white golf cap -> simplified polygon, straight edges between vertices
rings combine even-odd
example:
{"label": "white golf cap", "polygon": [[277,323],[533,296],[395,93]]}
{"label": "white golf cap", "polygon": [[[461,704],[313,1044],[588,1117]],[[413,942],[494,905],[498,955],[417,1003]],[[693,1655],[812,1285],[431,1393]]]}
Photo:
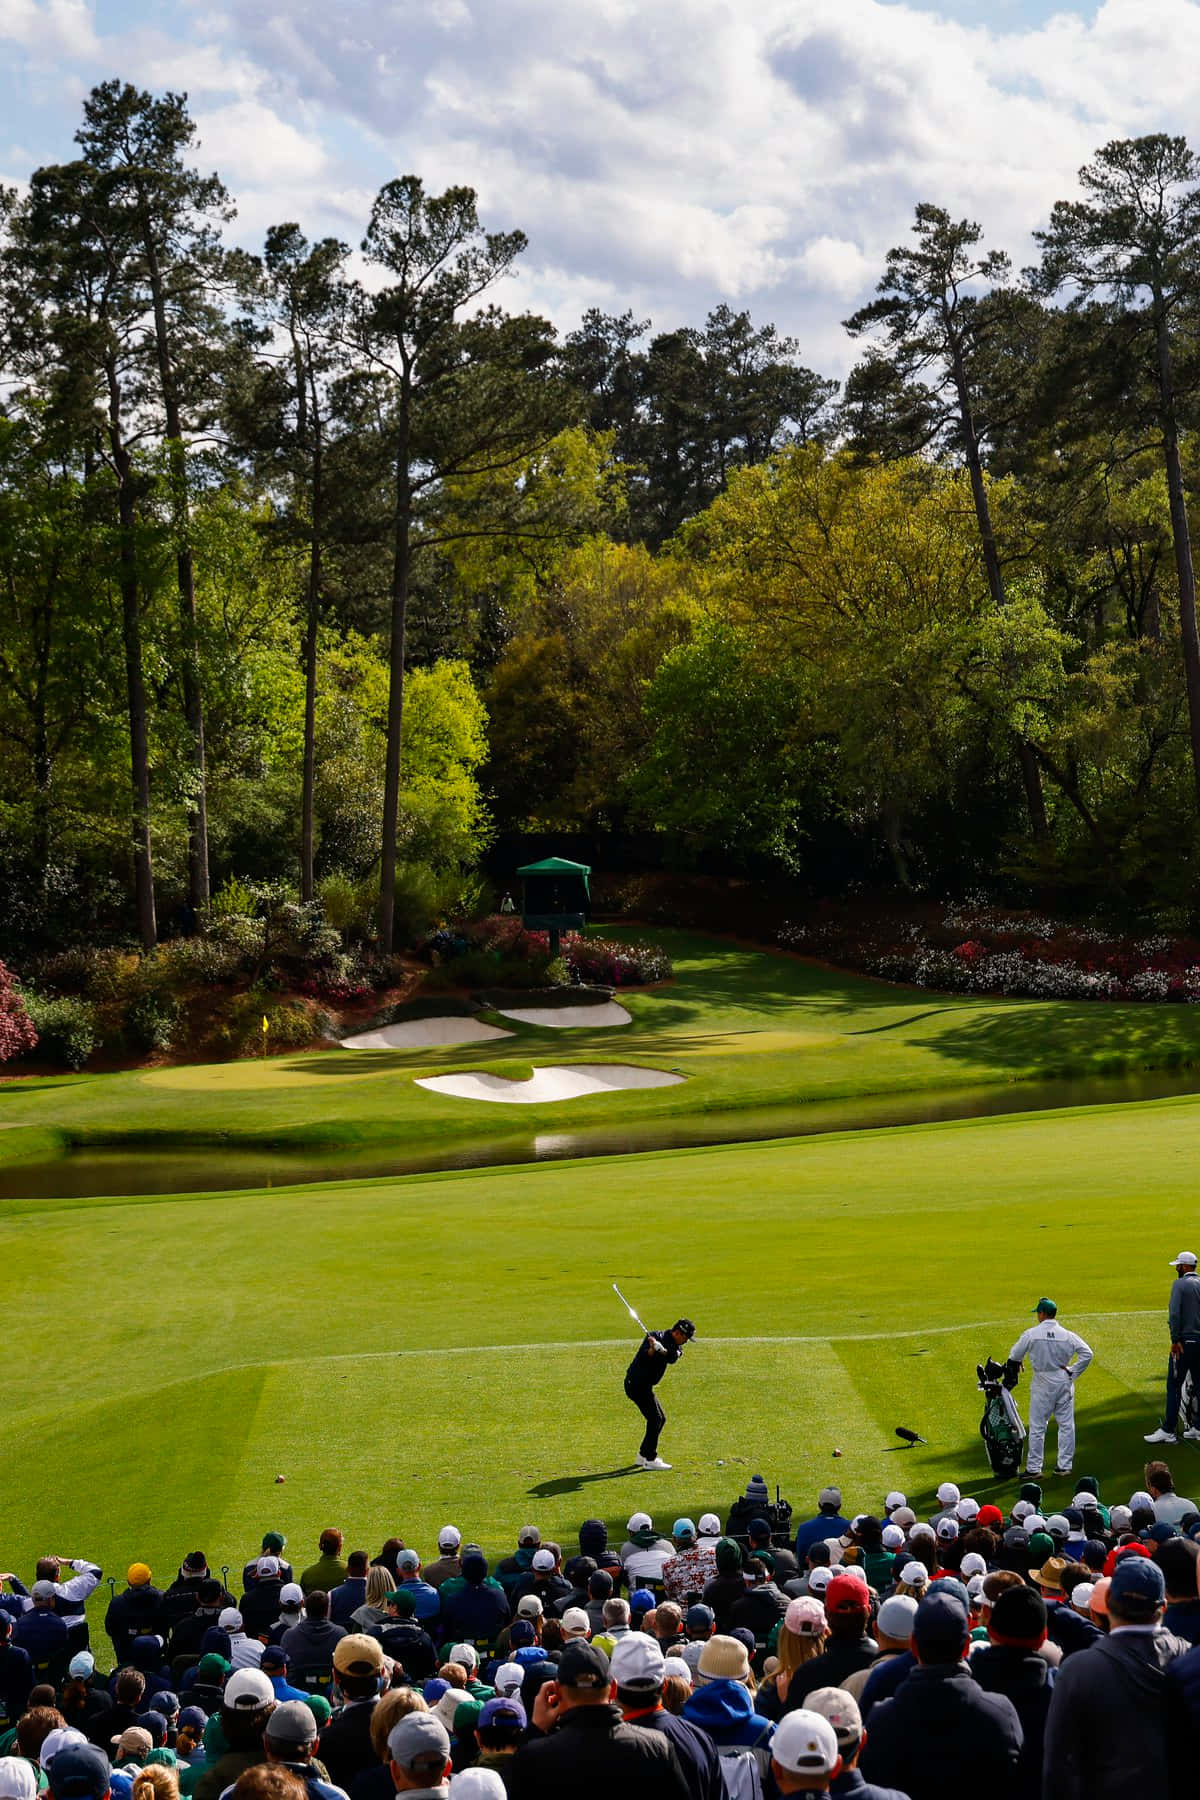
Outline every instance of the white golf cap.
{"label": "white golf cap", "polygon": [[437,1542],[439,1549],[452,1551],[457,1549],[461,1543],[461,1532],[453,1525],[448,1524],[442,1527],[438,1534]]}
{"label": "white golf cap", "polygon": [[925,1565],[916,1559],[903,1566],[900,1575],[901,1582],[907,1587],[922,1587],[928,1585],[930,1579],[929,1572]]}
{"label": "white golf cap", "polygon": [[884,1549],[893,1552],[899,1550],[905,1542],[905,1533],[899,1525],[889,1524],[882,1529],[881,1540]]}
{"label": "white golf cap", "polygon": [[965,1523],[975,1520],[980,1510],[979,1504],[973,1497],[963,1497],[957,1504],[955,1509],[956,1515],[960,1521]]}
{"label": "white golf cap", "polygon": [[899,1507],[907,1505],[906,1495],[897,1490],[893,1490],[886,1495],[884,1505],[885,1511],[890,1513]]}
{"label": "white golf cap", "polygon": [[652,1517],[644,1512],[635,1512],[629,1518],[626,1529],[631,1533],[640,1530],[652,1528]]}
{"label": "white golf cap", "polygon": [[974,1552],[970,1552],[963,1556],[959,1569],[959,1577],[969,1583],[972,1578],[985,1576],[987,1572],[986,1560],[979,1554]]}
{"label": "white golf cap", "polygon": [[449,1661],[458,1663],[467,1669],[469,1673],[477,1667],[479,1659],[478,1652],[473,1644],[459,1642],[452,1646],[448,1657]]}
{"label": "white golf cap", "polygon": [[947,1481],[940,1484],[937,1490],[937,1500],[941,1506],[956,1506],[961,1496],[959,1487],[952,1482]]}
{"label": "white golf cap", "polygon": [[982,1602],[984,1595],[984,1575],[976,1572],[967,1580],[967,1591],[971,1602],[978,1605]]}
{"label": "white golf cap", "polygon": [[936,1528],[936,1534],[939,1541],[944,1542],[954,1541],[959,1535],[959,1523],[954,1517],[944,1517],[938,1521]]}
{"label": "white golf cap", "polygon": [[493,1679],[497,1693],[507,1697],[514,1693],[520,1693],[524,1677],[524,1670],[521,1665],[509,1662],[502,1664],[497,1670]]}
{"label": "white golf cap", "polygon": [[710,1512],[702,1515],[699,1520],[699,1532],[701,1536],[713,1536],[718,1537],[722,1535],[721,1519],[715,1514]]}
{"label": "white golf cap", "polygon": [[809,1592],[818,1597],[822,1596],[833,1577],[833,1571],[830,1567],[818,1566],[809,1571],[808,1578],[808,1586]]}
{"label": "white golf cap", "polygon": [[1173,1258],[1170,1266],[1196,1266],[1198,1258],[1195,1252],[1185,1250],[1180,1252],[1174,1260]]}
{"label": "white golf cap", "polygon": [[1012,1508],[1012,1517],[1017,1523],[1021,1523],[1030,1516],[1035,1513],[1036,1509],[1031,1502],[1024,1500],[1018,1500]]}
{"label": "white golf cap", "polygon": [[1056,1513],[1047,1517],[1047,1527],[1052,1535],[1068,1536],[1070,1532],[1070,1521],[1062,1514]]}
{"label": "white golf cap", "polygon": [[1046,1531],[1047,1527],[1045,1518],[1034,1511],[1023,1520],[1023,1529],[1028,1537],[1039,1531]]}
{"label": "white golf cap", "polygon": [[1069,1597],[1071,1606],[1076,1610],[1084,1614],[1088,1612],[1094,1591],[1095,1583],[1081,1582],[1072,1589]]}

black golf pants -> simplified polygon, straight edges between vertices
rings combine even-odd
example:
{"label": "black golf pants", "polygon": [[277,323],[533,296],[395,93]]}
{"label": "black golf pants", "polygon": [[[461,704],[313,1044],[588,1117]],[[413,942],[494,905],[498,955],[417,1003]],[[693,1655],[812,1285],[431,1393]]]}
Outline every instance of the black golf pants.
{"label": "black golf pants", "polygon": [[646,1422],[646,1430],[640,1448],[640,1455],[649,1460],[657,1456],[659,1438],[665,1422],[665,1415],[653,1389],[635,1387],[627,1379],[625,1383],[625,1393],[642,1414]]}

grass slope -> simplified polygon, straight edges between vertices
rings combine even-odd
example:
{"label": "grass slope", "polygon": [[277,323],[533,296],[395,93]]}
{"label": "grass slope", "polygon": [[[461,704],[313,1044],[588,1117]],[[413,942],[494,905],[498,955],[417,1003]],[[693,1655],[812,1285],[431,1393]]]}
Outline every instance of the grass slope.
{"label": "grass slope", "polygon": [[[1098,1353],[1079,1391],[1079,1471],[1093,1471],[1122,1496],[1141,1478],[1142,1441],[1160,1402],[1170,1255],[1194,1237],[1194,1172],[1200,1147],[1200,1101],[1184,1100],[785,1142],[303,1189],[152,1200],[8,1202],[0,1212],[9,1353],[0,1366],[0,1402],[7,1429],[5,1558],[20,1570],[45,1549],[93,1556],[115,1571],[137,1555],[165,1574],[193,1546],[234,1564],[277,1526],[302,1562],[327,1522],[372,1548],[394,1530],[425,1551],[448,1518],[499,1554],[527,1516],[566,1542],[589,1514],[618,1526],[638,1506],[666,1524],[680,1511],[723,1510],[755,1470],[780,1483],[803,1517],[819,1484],[836,1476],[852,1506],[876,1504],[893,1485],[923,1499],[947,1475],[981,1498],[995,1492],[978,1437],[974,1361],[1006,1350],[1047,1290]],[[689,1311],[702,1335],[665,1383],[667,1476],[625,1475],[641,1427],[620,1386],[631,1343],[609,1283],[615,1277],[656,1325]],[[1200,1453],[1182,1444],[1173,1459],[1181,1492],[1200,1489]],[[897,1423],[923,1431],[928,1448],[897,1449]]]}
{"label": "grass slope", "polygon": [[[1178,1006],[1043,1003],[937,996],[690,934],[656,931],[675,959],[676,980],[659,990],[624,996],[634,1023],[601,1031],[538,1029],[512,1024],[512,1039],[439,1051],[334,1051],[239,1062],[10,1083],[0,1089],[0,1160],[45,1155],[47,1144],[144,1144],[159,1149],[214,1141],[430,1149],[577,1124],[602,1126],[702,1112],[1006,1082],[1037,1075],[1095,1074],[1200,1061],[1200,1009]],[[414,1075],[478,1067],[520,1076],[538,1062],[634,1061],[686,1074],[683,1087],[597,1096],[572,1103],[520,1109],[435,1095],[413,1086]]]}

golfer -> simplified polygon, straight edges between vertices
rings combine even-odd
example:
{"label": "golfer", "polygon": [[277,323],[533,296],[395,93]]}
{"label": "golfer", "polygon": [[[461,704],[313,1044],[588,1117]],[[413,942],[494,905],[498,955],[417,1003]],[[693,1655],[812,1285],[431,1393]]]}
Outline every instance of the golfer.
{"label": "golfer", "polygon": [[646,1422],[646,1429],[637,1459],[637,1466],[643,1470],[667,1470],[672,1466],[658,1456],[658,1443],[665,1421],[665,1415],[654,1391],[668,1367],[680,1359],[684,1346],[695,1336],[695,1326],[689,1319],[680,1318],[670,1330],[649,1332],[643,1339],[626,1372],[624,1383],[625,1394],[641,1412]]}
{"label": "golfer", "polygon": [[1074,1384],[1093,1359],[1093,1352],[1083,1339],[1058,1323],[1056,1303],[1044,1296],[1036,1303],[1037,1324],[1023,1332],[1009,1352],[1009,1374],[1015,1377],[1027,1355],[1032,1369],[1030,1396],[1026,1475],[1038,1478],[1042,1473],[1045,1433],[1052,1417],[1058,1422],[1057,1476],[1071,1473],[1075,1445]]}
{"label": "golfer", "polygon": [[[1147,1443],[1177,1443],[1177,1424],[1183,1382],[1187,1374],[1191,1376],[1194,1394],[1200,1394],[1200,1277],[1197,1273],[1197,1258],[1195,1252],[1183,1251],[1171,1262],[1176,1271],[1170,1294],[1168,1320],[1171,1339],[1171,1347],[1167,1378],[1165,1409],[1161,1426],[1144,1438]],[[1200,1442],[1200,1430],[1188,1425],[1185,1418],[1184,1439]]]}

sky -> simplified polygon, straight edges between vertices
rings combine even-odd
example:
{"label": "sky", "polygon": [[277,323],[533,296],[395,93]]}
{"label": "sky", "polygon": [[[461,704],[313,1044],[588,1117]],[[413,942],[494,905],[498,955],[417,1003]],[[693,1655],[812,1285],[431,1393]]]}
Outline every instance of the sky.
{"label": "sky", "polygon": [[675,329],[725,302],[796,336],[803,361],[840,377],[858,355],[839,322],[871,294],[889,247],[904,240],[919,200],[981,222],[988,242],[1026,262],[1053,200],[1073,194],[1077,169],[1101,143],[1154,130],[1186,134],[1193,121],[1200,50],[1200,0],[1113,0],[1065,7],[1030,0],[607,0],[0,0],[0,180],[18,184],[40,163],[69,159],[85,93],[112,75],[151,89],[185,91],[199,128],[198,164],[219,170],[239,207],[230,235],[256,250],[267,225],[295,218],[311,238],[332,232],[357,247],[377,188],[396,174],[418,173],[430,188],[472,185],[487,229],[522,228],[530,245],[501,303],[545,313],[567,331],[591,305]]}

